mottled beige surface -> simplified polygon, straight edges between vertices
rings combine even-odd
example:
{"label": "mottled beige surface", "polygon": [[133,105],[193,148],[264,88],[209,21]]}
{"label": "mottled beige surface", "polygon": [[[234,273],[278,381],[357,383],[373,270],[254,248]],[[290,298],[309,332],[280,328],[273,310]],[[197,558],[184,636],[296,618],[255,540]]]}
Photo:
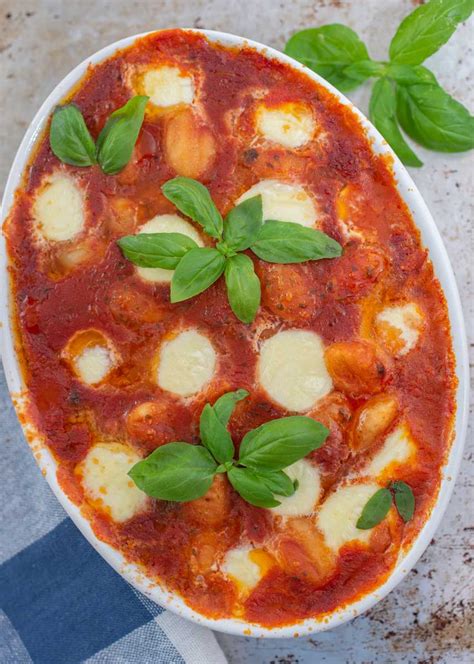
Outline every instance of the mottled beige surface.
{"label": "mottled beige surface", "polygon": [[[94,51],[119,38],[143,31],[174,26],[195,26],[232,32],[281,48],[289,35],[296,29],[332,22],[348,23],[365,39],[373,56],[382,58],[393,30],[400,20],[418,2],[406,0],[333,0],[278,2],[274,0],[242,0],[238,2],[219,0],[197,3],[178,0],[135,1],[131,0],[67,2],[49,0],[24,2],[1,0],[0,5],[0,181],[3,185],[16,149],[27,126],[40,104],[55,85],[71,68]],[[449,664],[472,661],[468,649],[472,646],[473,604],[468,585],[472,577],[472,552],[468,545],[474,529],[472,515],[472,449],[467,449],[452,501],[436,537],[417,566],[397,589],[368,614],[331,632],[300,640],[256,640],[225,636],[218,637],[231,662],[250,664],[291,664],[315,662],[361,664],[365,662],[445,662]],[[456,275],[469,328],[472,349],[472,321],[473,311],[472,280],[473,154],[443,155],[417,149],[425,164],[423,169],[410,171],[432,212],[446,244]],[[473,108],[472,55],[472,24],[460,28],[454,38],[429,63],[440,81],[457,98]],[[14,466],[25,452],[4,385],[0,389],[0,435],[8,444],[9,462]],[[369,85],[350,95],[363,111],[367,110]],[[17,513],[27,513],[31,492],[25,488]],[[19,479],[11,470],[2,489],[17,489]],[[36,501],[35,512],[41,514],[41,506]]]}

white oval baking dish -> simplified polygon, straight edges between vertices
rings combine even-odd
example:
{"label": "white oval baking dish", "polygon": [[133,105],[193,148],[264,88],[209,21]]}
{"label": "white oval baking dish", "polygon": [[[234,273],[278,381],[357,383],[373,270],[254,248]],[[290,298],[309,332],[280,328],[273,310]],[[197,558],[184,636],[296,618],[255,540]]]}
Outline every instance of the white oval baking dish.
{"label": "white oval baking dish", "polygon": [[[59,501],[81,532],[109,564],[136,588],[158,604],[186,618],[219,631],[233,634],[260,637],[293,637],[326,630],[339,625],[368,610],[389,593],[404,577],[415,564],[430,542],[440,522],[449,501],[462,455],[467,424],[468,402],[468,362],[466,337],[460,299],[451,265],[440,235],[428,209],[407,171],[379,133],[356,107],[331,85],[307,68],[285,55],[259,43],[226,33],[203,30],[192,30],[204,35],[211,41],[234,47],[250,47],[270,58],[289,64],[325,87],[353,112],[371,140],[376,152],[390,155],[393,159],[393,171],[402,197],[411,211],[444,292],[448,305],[458,381],[454,441],[444,470],[438,498],[429,518],[410,548],[400,559],[386,582],[375,591],[320,620],[309,619],[294,625],[269,629],[235,619],[208,619],[188,607],[182,599],[144,576],[137,567],[126,562],[119,552],[96,538],[89,524],[77,508],[62,491],[56,479],[56,463],[28,421],[22,425],[45,477]],[[52,110],[84,75],[89,65],[98,63],[111,56],[118,50],[131,45],[142,34],[125,38],[107,46],[85,60],[70,72],[49,95],[30,124],[16,155],[7,182],[2,203],[1,224],[7,216],[30,153]],[[3,235],[0,242],[0,282],[2,286],[0,304],[1,336],[1,349],[8,387],[17,410],[21,412],[24,387],[15,350],[15,342],[9,307],[7,257]]]}

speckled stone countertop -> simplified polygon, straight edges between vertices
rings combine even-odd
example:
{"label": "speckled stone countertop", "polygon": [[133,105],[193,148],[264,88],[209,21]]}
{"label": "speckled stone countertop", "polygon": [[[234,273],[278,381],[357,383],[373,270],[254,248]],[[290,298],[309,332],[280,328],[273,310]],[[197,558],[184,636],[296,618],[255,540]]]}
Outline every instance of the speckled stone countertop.
{"label": "speckled stone countertop", "polygon": [[[0,187],[4,185],[14,154],[28,125],[41,102],[70,69],[102,46],[128,35],[165,27],[201,27],[235,33],[281,49],[293,30],[336,22],[348,24],[365,40],[373,57],[384,58],[391,35],[403,16],[421,1],[413,0],[296,0],[286,3],[275,0],[209,0],[200,3],[183,0],[55,0],[0,0]],[[330,632],[296,640],[254,639],[221,635],[217,636],[231,664],[306,664],[312,662],[331,664],[380,662],[427,664],[437,662],[452,664],[472,662],[474,641],[472,581],[473,481],[472,427],[453,497],[442,524],[421,560],[395,591],[365,615]],[[474,162],[472,154],[446,155],[416,149],[426,165],[421,169],[411,169],[411,174],[431,210],[445,242],[455,272],[462,299],[473,354],[473,302],[472,287]],[[0,513],[5,539],[2,545],[8,547],[8,532],[20,514],[34,513],[41,520],[43,492],[47,491],[38,471],[38,486],[26,488],[12,468],[33,463],[10,404],[4,381],[0,374],[0,438],[2,445],[2,482],[0,486]],[[474,105],[472,69],[473,23],[460,27],[452,41],[428,62],[447,91],[472,109]],[[369,91],[368,84],[350,96],[362,110],[367,111]],[[10,496],[16,496],[13,510]]]}

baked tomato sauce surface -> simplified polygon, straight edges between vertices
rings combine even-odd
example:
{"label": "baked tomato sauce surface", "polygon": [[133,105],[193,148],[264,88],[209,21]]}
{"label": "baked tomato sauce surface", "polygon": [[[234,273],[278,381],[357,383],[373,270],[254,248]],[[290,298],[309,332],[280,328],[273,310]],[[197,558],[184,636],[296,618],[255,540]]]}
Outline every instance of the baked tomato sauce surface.
{"label": "baked tomato sauce surface", "polygon": [[[455,380],[446,304],[420,237],[398,193],[387,161],[375,155],[353,112],[308,77],[249,48],[229,49],[185,31],[167,31],[149,35],[90,70],[68,98],[80,108],[95,139],[111,112],[135,94],[150,94],[146,116],[130,162],[118,175],[104,175],[98,166],[78,168],[61,163],[52,153],[47,134],[39,140],[6,226],[19,345],[32,419],[57,460],[59,483],[92,523],[94,532],[207,617],[237,617],[268,627],[291,624],[309,617],[319,617],[360,597],[381,584],[428,517],[438,490],[442,466],[451,441]],[[298,410],[324,423],[331,432],[323,447],[304,460],[315,503],[281,513],[247,504],[220,474],[205,497],[186,503],[159,502],[143,495],[126,476],[126,469],[161,445],[172,441],[199,442],[199,417],[204,404],[233,389],[246,388],[251,396],[239,403],[228,425],[237,446],[245,432],[271,419],[295,413],[261,384],[260,348],[276,335],[296,330],[316,334],[322,345],[331,388],[310,407]],[[240,323],[229,308],[222,279],[195,299],[170,305],[168,282],[144,276],[121,253],[115,241],[160,215],[177,215],[177,209],[161,194],[161,185],[178,174],[201,180],[224,215],[247,190],[261,182],[270,206],[275,184],[288,185],[277,202],[287,214],[327,233],[343,245],[342,257],[295,265],[270,265],[251,255],[262,284],[262,304],[252,325]],[[213,349],[216,361],[210,379],[192,394],[182,395],[160,386],[157,376],[163,346],[185,330],[197,331]],[[415,492],[416,516],[405,525],[393,507],[384,521],[368,532],[354,528],[367,492],[397,479],[407,482]],[[39,196],[52,182],[68,183],[80,200],[77,231],[45,233]],[[195,227],[205,245],[212,242]],[[283,371],[293,359],[285,357]]]}

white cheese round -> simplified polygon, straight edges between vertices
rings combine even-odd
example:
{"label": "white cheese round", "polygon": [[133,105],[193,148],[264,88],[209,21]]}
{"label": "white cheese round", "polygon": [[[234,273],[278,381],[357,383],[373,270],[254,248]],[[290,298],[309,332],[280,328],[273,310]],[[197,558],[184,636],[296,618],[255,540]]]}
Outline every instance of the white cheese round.
{"label": "white cheese round", "polygon": [[325,366],[323,344],[319,336],[313,332],[302,330],[285,330],[276,334],[262,343],[257,370],[260,384],[272,399],[280,405],[290,411],[303,412],[312,408],[316,402],[332,390],[332,381]]}
{"label": "white cheese round", "polygon": [[286,103],[276,107],[268,107],[264,104],[260,104],[256,112],[256,124],[257,130],[264,138],[288,148],[297,148],[310,141],[314,134],[315,130],[315,124],[312,112],[306,105],[293,103]]}
{"label": "white cheese round", "polygon": [[263,180],[254,185],[237,200],[236,204],[260,194],[262,196],[263,214],[263,220],[274,220],[298,223],[304,226],[311,227],[316,225],[317,219],[317,214],[315,206],[312,200],[303,187],[299,185],[286,183],[275,180]]}
{"label": "white cheese round", "polygon": [[193,329],[189,329],[182,332],[169,341],[164,343],[160,351],[157,375],[157,383],[163,389],[182,396],[190,396],[199,392],[211,379],[214,373],[216,365],[216,353],[211,343],[206,336]]}
{"label": "white cheese round", "polygon": [[[201,237],[193,225],[175,214],[164,214],[156,216],[141,227],[138,233],[180,233],[186,235],[196,242],[200,246],[204,246]],[[141,278],[150,282],[170,282],[175,271],[159,268],[152,268],[136,267],[136,271]]]}
{"label": "white cheese round", "polygon": [[338,488],[328,497],[322,505],[317,518],[316,525],[323,534],[328,547],[337,553],[342,546],[350,541],[368,542],[372,533],[372,529],[362,530],[355,526],[367,502],[381,487],[373,482],[368,483],[360,483]]}
{"label": "white cheese round", "polygon": [[408,303],[403,305],[386,307],[376,316],[376,328],[378,333],[388,350],[394,354],[400,356],[404,356],[416,346],[423,328],[424,322],[424,317],[419,308],[415,303]]}
{"label": "white cheese round", "polygon": [[250,589],[257,585],[262,576],[261,568],[256,563],[252,561],[250,555],[253,550],[251,546],[243,546],[232,549],[227,552],[223,561],[220,566],[221,572],[230,577],[240,585],[246,589]]}
{"label": "white cheese round", "polygon": [[85,218],[83,195],[81,190],[72,177],[58,172],[49,178],[36,195],[33,205],[33,215],[36,227],[43,237],[48,240],[57,242],[71,240],[84,228]]}
{"label": "white cheese round", "polygon": [[117,522],[124,522],[145,509],[147,505],[148,499],[145,493],[138,489],[133,481],[126,473],[141,459],[129,446],[118,443],[98,443],[91,448],[79,467],[79,472],[86,497],[105,511]]}
{"label": "white cheese round", "polygon": [[301,516],[308,515],[313,513],[321,495],[321,490],[320,475],[318,469],[306,459],[302,459],[283,470],[289,476],[292,481],[298,480],[298,487],[293,495],[287,497],[275,496],[277,500],[281,501],[280,505],[270,509],[273,513],[286,516]]}
{"label": "white cheese round", "polygon": [[72,360],[75,372],[82,381],[89,385],[95,385],[99,383],[104,379],[114,366],[114,358],[112,353],[107,346],[97,345],[87,346],[76,356]]}
{"label": "white cheese round", "polygon": [[368,475],[377,478],[381,476],[397,465],[406,462],[415,451],[416,447],[405,424],[402,424],[389,434],[385,440],[381,449],[377,452],[363,472]]}
{"label": "white cheese round", "polygon": [[154,68],[150,69],[143,74],[142,81],[144,94],[149,96],[152,103],[157,106],[162,107],[169,107],[181,104],[191,104],[194,98],[195,90],[193,77],[188,75],[178,68],[174,66],[165,65],[158,68]]}

